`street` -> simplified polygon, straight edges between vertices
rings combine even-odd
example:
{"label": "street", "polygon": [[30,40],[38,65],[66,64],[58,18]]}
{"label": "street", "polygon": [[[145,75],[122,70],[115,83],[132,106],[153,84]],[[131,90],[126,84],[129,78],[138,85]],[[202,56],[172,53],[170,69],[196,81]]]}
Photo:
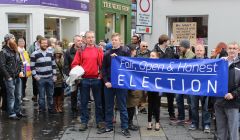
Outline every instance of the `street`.
{"label": "street", "polygon": [[[88,127],[88,131],[82,132],[78,131],[80,120],[79,116],[74,119],[71,114],[70,105],[70,98],[66,96],[64,104],[64,113],[60,114],[48,114],[47,112],[39,114],[37,110],[37,105],[31,101],[23,103],[23,112],[29,116],[27,118],[23,118],[18,121],[8,120],[6,112],[0,112],[0,140],[55,140],[59,139],[64,140],[113,140],[128,139],[121,135],[119,112],[117,112],[116,120],[117,122],[115,125],[114,133],[108,133],[100,135],[96,133],[97,131],[96,126],[94,122],[94,103],[90,103],[89,105],[91,116]],[[160,119],[160,123],[161,127],[160,131],[150,130],[152,131],[147,130],[147,114],[138,113],[134,118],[134,124],[139,125],[141,130],[137,131],[131,131],[131,138],[127,138],[130,140],[179,140],[202,140],[213,139],[213,132],[209,134],[204,134],[202,130],[192,131],[188,131],[188,125],[182,126],[171,126],[169,123],[168,113],[166,107],[161,107]],[[31,98],[31,84],[29,79],[28,84],[27,92],[28,98]],[[166,103],[166,99],[164,96],[162,99],[162,104]],[[211,129],[213,130],[213,124]]]}

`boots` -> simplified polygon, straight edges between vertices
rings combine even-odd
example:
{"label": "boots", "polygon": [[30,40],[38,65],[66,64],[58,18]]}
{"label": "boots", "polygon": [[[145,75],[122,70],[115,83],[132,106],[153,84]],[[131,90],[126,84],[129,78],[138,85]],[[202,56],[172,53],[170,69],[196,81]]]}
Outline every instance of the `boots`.
{"label": "boots", "polygon": [[59,112],[59,104],[58,106],[59,102],[58,97],[60,96],[54,96],[54,108],[56,112]]}
{"label": "boots", "polygon": [[58,109],[61,114],[63,111],[64,98],[64,94],[63,93],[59,96],[58,97]]}

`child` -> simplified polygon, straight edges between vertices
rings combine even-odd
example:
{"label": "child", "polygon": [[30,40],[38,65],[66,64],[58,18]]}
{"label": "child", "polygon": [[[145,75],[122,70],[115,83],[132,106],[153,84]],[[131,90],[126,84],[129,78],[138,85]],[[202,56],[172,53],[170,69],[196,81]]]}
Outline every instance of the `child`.
{"label": "child", "polygon": [[[160,104],[161,96],[159,94],[161,93],[155,92],[148,92],[148,125],[147,130],[152,130],[152,116],[156,117],[155,118],[156,123],[155,126],[155,130],[158,131],[160,130],[159,115],[160,117]],[[151,52],[150,54],[150,58],[157,59],[160,57],[158,52]]]}
{"label": "child", "polygon": [[55,82],[54,93],[54,101],[55,111],[61,113],[63,112],[64,91],[63,84],[64,81],[63,68],[64,63],[63,52],[62,48],[58,46],[56,46],[54,50],[54,55],[56,64],[57,76],[57,81]]}

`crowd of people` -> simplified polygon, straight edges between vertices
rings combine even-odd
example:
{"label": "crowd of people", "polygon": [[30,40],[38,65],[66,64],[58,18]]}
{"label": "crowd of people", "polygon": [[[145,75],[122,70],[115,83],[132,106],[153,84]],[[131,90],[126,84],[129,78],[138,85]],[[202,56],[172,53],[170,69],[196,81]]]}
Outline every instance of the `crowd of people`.
{"label": "crowd of people", "polygon": [[[171,45],[168,35],[161,35],[153,50],[149,50],[148,42],[144,41],[137,35],[132,36],[131,43],[126,45],[122,44],[120,34],[113,33],[111,39],[111,43],[107,43],[100,41],[97,46],[95,43],[95,33],[92,31],[88,31],[83,35],[75,35],[72,43],[65,51],[61,42],[54,38],[48,39],[38,35],[34,43],[27,50],[25,41],[22,37],[16,41],[14,35],[10,34],[5,35],[4,40],[4,45],[0,53],[0,79],[2,110],[7,111],[9,119],[18,120],[26,116],[21,109],[21,103],[29,100],[26,95],[26,88],[28,78],[32,77],[33,96],[32,100],[38,103],[38,109],[39,113],[43,113],[47,111],[51,114],[60,113],[64,112],[63,106],[64,102],[64,92],[66,87],[66,79],[74,67],[80,66],[84,69],[84,73],[81,79],[75,81],[77,87],[71,91],[71,112],[75,118],[80,112],[80,117],[81,123],[79,127],[79,131],[86,131],[88,128],[89,115],[88,104],[91,99],[95,104],[95,117],[98,134],[113,132],[114,114],[115,107],[120,112],[121,128],[123,136],[131,137],[129,130],[134,131],[139,130],[138,126],[133,124],[133,118],[137,108],[142,113],[147,114],[147,130],[151,131],[155,126],[154,131],[160,131],[160,114],[161,97],[166,95],[167,99],[170,125],[180,125],[189,124],[189,130],[193,131],[201,128],[206,133],[210,133],[211,118],[216,118],[216,122],[217,136],[219,140],[239,140],[239,118],[240,96],[240,70],[239,45],[235,42],[227,44],[220,42],[215,49],[211,50],[211,59],[223,59],[227,61],[229,66],[228,93],[222,98],[216,98],[204,96],[198,96],[168,93],[154,92],[113,88],[111,82],[111,63],[112,57],[120,56],[133,57],[138,57],[154,59],[207,59],[206,48],[202,43],[195,46],[191,46],[189,40],[181,40],[178,47]],[[185,111],[184,98],[187,99],[189,118],[185,119]],[[201,125],[199,119],[199,101],[201,102],[202,118]],[[174,102],[176,98],[178,114],[175,115]],[[153,117],[155,118],[155,125],[151,122]]]}

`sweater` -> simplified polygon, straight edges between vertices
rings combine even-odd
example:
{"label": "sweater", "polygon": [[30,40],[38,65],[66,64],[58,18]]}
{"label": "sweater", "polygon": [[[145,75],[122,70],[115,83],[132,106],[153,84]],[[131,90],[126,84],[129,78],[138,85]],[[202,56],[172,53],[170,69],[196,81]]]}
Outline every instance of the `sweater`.
{"label": "sweater", "polygon": [[31,58],[31,66],[32,74],[34,77],[35,78],[48,78],[52,77],[56,75],[56,64],[53,56],[52,53],[51,53],[46,50],[47,51],[43,51],[40,49],[32,53]]}
{"label": "sweater", "polygon": [[112,81],[111,80],[111,66],[112,56],[110,56],[114,53],[118,55],[116,56],[125,56],[130,57],[130,53],[126,47],[120,46],[122,47],[120,47],[117,49],[112,49],[107,51],[104,55],[102,70],[102,72],[104,83]]}
{"label": "sweater", "polygon": [[102,49],[97,48],[96,46],[92,47],[88,47],[88,46],[83,49],[79,49],[76,53],[73,61],[71,67],[73,68],[78,65],[82,66],[85,72],[82,78],[98,78],[100,73],[100,71],[102,67],[103,53]]}

